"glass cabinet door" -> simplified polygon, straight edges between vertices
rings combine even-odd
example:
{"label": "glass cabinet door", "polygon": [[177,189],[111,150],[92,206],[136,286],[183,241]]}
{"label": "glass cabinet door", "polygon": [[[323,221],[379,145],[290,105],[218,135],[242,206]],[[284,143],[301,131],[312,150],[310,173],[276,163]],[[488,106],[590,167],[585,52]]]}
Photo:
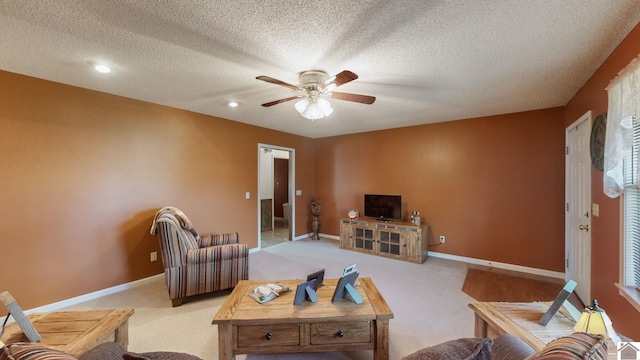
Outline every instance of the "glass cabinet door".
{"label": "glass cabinet door", "polygon": [[393,231],[385,230],[379,230],[379,252],[388,254],[397,255],[401,255],[401,244],[400,246],[401,233]]}
{"label": "glass cabinet door", "polygon": [[354,247],[367,250],[373,250],[374,240],[374,233],[373,229],[371,229],[356,227],[355,230],[355,239]]}

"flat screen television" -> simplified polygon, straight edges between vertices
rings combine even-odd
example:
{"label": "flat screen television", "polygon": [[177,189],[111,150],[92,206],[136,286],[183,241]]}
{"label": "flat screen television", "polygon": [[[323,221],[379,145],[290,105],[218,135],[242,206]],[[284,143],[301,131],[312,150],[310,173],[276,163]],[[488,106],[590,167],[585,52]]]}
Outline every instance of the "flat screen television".
{"label": "flat screen television", "polygon": [[364,194],[364,216],[375,218],[382,220],[394,220],[402,219],[401,202],[401,195],[390,195],[368,194]]}

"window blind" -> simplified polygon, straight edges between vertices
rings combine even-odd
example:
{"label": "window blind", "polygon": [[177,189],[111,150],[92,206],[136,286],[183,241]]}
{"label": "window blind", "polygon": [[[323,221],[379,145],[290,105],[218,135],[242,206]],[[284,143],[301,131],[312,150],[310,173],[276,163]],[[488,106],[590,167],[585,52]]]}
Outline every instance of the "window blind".
{"label": "window blind", "polygon": [[626,286],[634,287],[640,291],[640,192],[638,178],[639,174],[638,163],[638,157],[640,153],[640,126],[636,118],[633,119],[633,145],[631,151],[625,154],[624,161],[625,182],[624,191],[624,269],[625,277],[624,282]]}

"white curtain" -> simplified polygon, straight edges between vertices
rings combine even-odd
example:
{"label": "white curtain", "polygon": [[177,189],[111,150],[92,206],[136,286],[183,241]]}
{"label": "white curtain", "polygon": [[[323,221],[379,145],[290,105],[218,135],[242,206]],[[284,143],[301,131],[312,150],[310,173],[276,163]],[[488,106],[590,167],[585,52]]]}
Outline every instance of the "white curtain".
{"label": "white curtain", "polygon": [[[629,159],[633,143],[633,121],[640,112],[640,56],[635,59],[613,79],[607,88],[608,94],[608,108],[606,132],[603,177],[603,192],[612,199],[622,195],[625,184],[624,173],[624,158]],[[637,155],[633,158],[638,159]]]}

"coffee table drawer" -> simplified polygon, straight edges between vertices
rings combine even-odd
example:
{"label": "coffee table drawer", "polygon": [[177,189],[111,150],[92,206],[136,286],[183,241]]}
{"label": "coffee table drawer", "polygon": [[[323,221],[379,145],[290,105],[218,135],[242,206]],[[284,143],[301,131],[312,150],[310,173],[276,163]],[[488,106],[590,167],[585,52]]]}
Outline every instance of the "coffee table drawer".
{"label": "coffee table drawer", "polygon": [[324,344],[335,344],[358,343],[371,343],[371,321],[363,321],[361,322],[325,323],[311,324],[311,344],[315,345]]}
{"label": "coffee table drawer", "polygon": [[288,345],[300,345],[300,332],[298,324],[285,324],[283,325],[256,325],[238,326],[237,331],[237,347],[252,347],[261,346],[268,347]]}

